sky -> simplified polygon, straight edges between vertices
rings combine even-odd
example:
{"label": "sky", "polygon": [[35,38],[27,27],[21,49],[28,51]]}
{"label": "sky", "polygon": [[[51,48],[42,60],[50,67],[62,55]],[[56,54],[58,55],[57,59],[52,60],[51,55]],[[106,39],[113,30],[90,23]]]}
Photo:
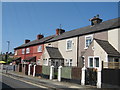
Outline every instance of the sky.
{"label": "sky", "polygon": [[42,34],[45,36],[54,35],[57,28],[59,28],[60,24],[62,25],[62,29],[63,29],[66,31],[68,31],[83,27],[90,25],[90,23],[89,19],[93,17],[98,14],[101,16],[99,17],[103,19],[103,21],[119,17],[118,16],[118,2],[3,2],[2,5],[2,52],[6,52],[8,49],[8,45],[7,41],[10,41],[10,52],[13,52],[15,47],[19,46],[23,44],[25,39],[35,40],[37,35],[41,33]]}

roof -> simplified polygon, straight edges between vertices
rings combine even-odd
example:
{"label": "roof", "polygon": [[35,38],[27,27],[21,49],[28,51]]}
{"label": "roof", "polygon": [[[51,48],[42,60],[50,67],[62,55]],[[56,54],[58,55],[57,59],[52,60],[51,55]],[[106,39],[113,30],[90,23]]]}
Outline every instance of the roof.
{"label": "roof", "polygon": [[99,24],[91,26],[91,25],[81,28],[70,31],[64,32],[63,34],[59,35],[48,41],[46,42],[51,42],[64,39],[73,37],[80,36],[93,33],[104,31],[119,27],[120,27],[120,23],[118,22],[120,22],[120,18],[116,18],[114,19],[113,19],[99,23]]}
{"label": "roof", "polygon": [[96,39],[95,40],[105,51],[109,56],[115,56],[120,57],[120,54],[108,41]]}
{"label": "roof", "polygon": [[18,57],[13,60],[13,61],[20,60],[21,60],[21,57]]}
{"label": "roof", "polygon": [[23,60],[26,61],[36,61],[36,56],[32,56],[34,57],[27,57]]}
{"label": "roof", "polygon": [[14,50],[18,49],[30,46],[35,45],[41,44],[48,40],[52,39],[52,38],[56,36],[54,35],[50,35],[52,36],[45,37],[41,39],[38,40],[38,39],[32,41],[22,45],[13,49],[16,49]]}
{"label": "roof", "polygon": [[63,59],[63,58],[59,50],[57,49],[59,48],[51,47],[46,47],[46,49],[51,59]]}

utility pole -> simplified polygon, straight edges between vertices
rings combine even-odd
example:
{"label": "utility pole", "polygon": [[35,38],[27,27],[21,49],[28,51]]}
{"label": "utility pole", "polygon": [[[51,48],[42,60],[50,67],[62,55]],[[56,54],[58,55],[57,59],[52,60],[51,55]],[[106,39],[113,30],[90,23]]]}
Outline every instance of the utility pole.
{"label": "utility pole", "polygon": [[7,52],[9,53],[10,41],[7,41],[8,45],[8,51]]}
{"label": "utility pole", "polygon": [[6,53],[6,63],[8,61],[8,57],[10,44],[10,41],[7,41],[8,45],[8,49]]}

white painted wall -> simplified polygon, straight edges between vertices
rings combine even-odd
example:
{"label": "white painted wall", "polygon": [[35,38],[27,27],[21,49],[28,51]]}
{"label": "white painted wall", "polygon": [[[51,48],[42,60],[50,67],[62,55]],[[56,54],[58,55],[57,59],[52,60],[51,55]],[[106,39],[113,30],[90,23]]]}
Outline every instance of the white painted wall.
{"label": "white painted wall", "polygon": [[[61,53],[64,59],[68,59],[72,59],[73,63],[72,61],[72,66],[77,66],[77,37],[73,37],[75,38],[71,38],[58,41],[58,44],[59,50]],[[72,50],[68,51],[66,49],[66,41],[68,40],[72,40]],[[64,61],[65,61],[66,60],[64,60]]]}
{"label": "white painted wall", "polygon": [[120,52],[120,28],[116,28],[118,29],[109,30],[108,33],[108,40],[111,45],[118,51]]}
{"label": "white painted wall", "polygon": [[94,56],[99,56],[100,62],[99,61],[100,65],[99,63],[100,67],[102,64],[102,60],[104,62],[108,62],[108,55],[107,54],[98,43],[94,40]]}

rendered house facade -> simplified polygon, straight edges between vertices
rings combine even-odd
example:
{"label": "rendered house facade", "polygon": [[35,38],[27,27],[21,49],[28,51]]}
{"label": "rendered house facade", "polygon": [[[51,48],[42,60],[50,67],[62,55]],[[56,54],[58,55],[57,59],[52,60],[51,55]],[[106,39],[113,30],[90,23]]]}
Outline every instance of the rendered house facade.
{"label": "rendered house facade", "polygon": [[[88,59],[88,58],[92,59],[89,57],[94,57],[99,56],[97,57],[102,57],[101,59],[99,58],[94,58],[97,59],[97,64],[98,62],[99,61],[109,62],[108,57],[107,51],[103,50],[102,52],[102,46],[99,47],[95,39],[101,40],[101,42],[107,41],[107,43],[104,43],[105,45],[110,46],[111,50],[112,49],[114,50],[110,52],[112,52],[116,51],[115,54],[119,54],[113,58],[116,58],[117,62],[119,62],[119,58],[120,50],[119,52],[120,45],[119,41],[120,35],[120,29],[119,31],[120,24],[118,23],[120,19],[119,18],[113,19],[106,21],[102,22],[102,20],[100,19],[98,18],[94,19],[98,21],[97,24],[94,20],[91,21],[92,25],[78,29],[66,32],[63,33],[46,42],[45,44],[45,48],[48,47],[52,47],[52,48],[56,47],[61,55],[64,61],[64,66],[77,66],[82,68],[83,67],[84,59],[85,61],[85,66],[88,67],[90,66],[88,64],[90,63]],[[47,52],[46,48],[45,51],[45,53],[43,57],[41,58],[45,60],[44,62],[47,62],[46,65],[50,65],[51,61],[49,59],[50,58],[49,54],[45,55]],[[57,61],[53,63],[59,62],[59,60],[55,60]],[[114,62],[115,60],[111,61]],[[99,19],[101,21],[99,22]],[[60,63],[59,65],[61,65]],[[92,43],[93,42],[95,43]],[[49,58],[48,57],[49,55]]]}

